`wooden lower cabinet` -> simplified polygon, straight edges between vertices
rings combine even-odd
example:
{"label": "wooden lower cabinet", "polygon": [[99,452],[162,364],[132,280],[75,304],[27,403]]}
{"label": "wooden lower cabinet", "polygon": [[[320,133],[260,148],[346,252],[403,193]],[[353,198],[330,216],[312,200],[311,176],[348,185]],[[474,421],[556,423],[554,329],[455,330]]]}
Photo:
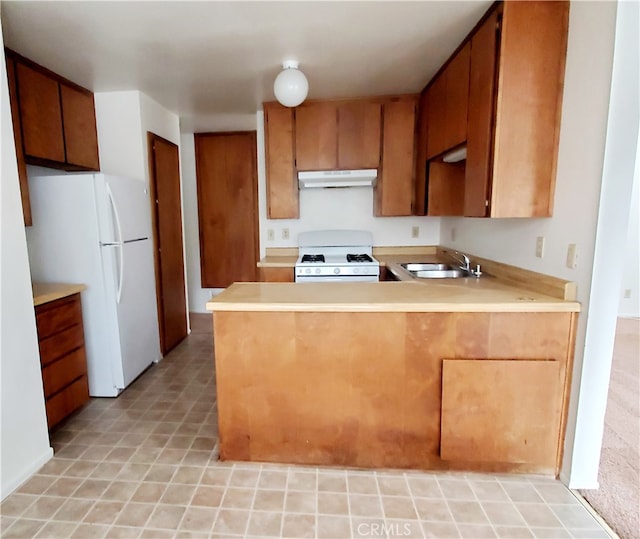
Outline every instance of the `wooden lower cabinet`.
{"label": "wooden lower cabinet", "polygon": [[[561,462],[575,328],[576,313],[236,312],[214,312],[215,349],[221,459],[246,460],[378,468],[383,467],[557,474]],[[472,451],[478,458],[468,458]]]}
{"label": "wooden lower cabinet", "polygon": [[293,267],[261,267],[258,269],[259,275],[259,280],[262,282],[294,282],[295,279]]}
{"label": "wooden lower cabinet", "polygon": [[49,428],[53,427],[87,402],[89,398],[80,293],[41,305],[36,307],[36,316],[47,418]]}

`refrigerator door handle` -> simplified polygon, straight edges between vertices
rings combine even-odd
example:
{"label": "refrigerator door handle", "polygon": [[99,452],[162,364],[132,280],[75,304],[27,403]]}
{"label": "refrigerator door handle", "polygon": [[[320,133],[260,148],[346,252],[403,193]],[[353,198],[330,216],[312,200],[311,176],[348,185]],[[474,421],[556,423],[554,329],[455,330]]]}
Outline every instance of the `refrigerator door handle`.
{"label": "refrigerator door handle", "polygon": [[111,206],[115,222],[117,233],[117,242],[114,243],[120,250],[118,283],[116,299],[119,305],[121,301],[124,277],[124,252],[122,238],[122,233],[118,211],[108,182],[105,183],[107,197]]}

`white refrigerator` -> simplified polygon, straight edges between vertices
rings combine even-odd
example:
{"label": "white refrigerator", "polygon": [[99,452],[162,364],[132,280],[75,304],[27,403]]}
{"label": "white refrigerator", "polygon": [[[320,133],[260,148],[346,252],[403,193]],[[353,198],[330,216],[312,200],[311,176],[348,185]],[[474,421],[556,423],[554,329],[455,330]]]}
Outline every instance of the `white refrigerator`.
{"label": "white refrigerator", "polygon": [[97,397],[115,397],[149,366],[161,358],[159,339],[149,193],[144,182],[134,179],[97,174],[36,175],[30,172],[29,179],[33,226],[26,228],[32,281],[41,282],[64,282],[85,284],[88,288],[81,293],[90,396]]}

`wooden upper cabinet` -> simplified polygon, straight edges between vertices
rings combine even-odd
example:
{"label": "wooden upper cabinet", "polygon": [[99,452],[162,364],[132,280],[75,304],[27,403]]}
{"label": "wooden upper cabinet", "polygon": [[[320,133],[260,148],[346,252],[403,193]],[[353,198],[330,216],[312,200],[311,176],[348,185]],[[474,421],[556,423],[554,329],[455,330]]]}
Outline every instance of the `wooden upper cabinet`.
{"label": "wooden upper cabinet", "polygon": [[264,103],[265,131],[266,176],[267,190],[267,210],[269,219],[284,219],[291,218],[295,219],[299,217],[299,192],[294,160],[294,122],[293,109],[282,106],[276,103]]}
{"label": "wooden upper cabinet", "polygon": [[384,104],[382,165],[375,188],[375,216],[405,216],[412,215],[414,191],[415,156],[416,99],[389,102]]}
{"label": "wooden upper cabinet", "polygon": [[382,107],[380,103],[362,101],[345,103],[338,106],[338,138],[337,142],[338,154],[337,168],[342,169],[367,169],[378,168],[380,161],[381,128],[382,118]]}
{"label": "wooden upper cabinet", "polygon": [[297,170],[327,170],[376,168],[380,165],[382,110],[381,102],[364,101],[316,102],[304,104],[295,109],[295,153]]}
{"label": "wooden upper cabinet", "polygon": [[464,216],[485,217],[489,209],[489,183],[492,152],[496,73],[499,14],[495,10],[476,32],[471,40],[468,122],[467,155],[465,171]]}
{"label": "wooden upper cabinet", "polygon": [[470,47],[468,42],[451,60],[430,86],[427,91],[428,95],[428,115],[427,158],[432,158],[465,142],[467,130],[467,116],[469,81],[469,69]]}
{"label": "wooden upper cabinet", "polygon": [[322,170],[335,169],[337,165],[337,105],[332,102],[315,102],[302,105],[295,109],[295,153],[297,170]]}
{"label": "wooden upper cabinet", "polygon": [[444,136],[447,150],[466,142],[467,137],[467,118],[469,83],[470,55],[470,45],[468,42],[456,55],[447,67],[445,73],[446,96]]}
{"label": "wooden upper cabinet", "polygon": [[59,162],[65,162],[65,150],[59,88],[59,83],[36,69],[21,63],[17,63],[17,82],[19,97],[19,106],[23,137],[23,143],[25,156],[34,158]]}
{"label": "wooden upper cabinet", "polygon": [[19,119],[20,115],[17,93],[16,68],[16,61],[12,58],[7,56],[6,63],[11,111],[13,123],[13,128],[16,157],[24,220],[25,226],[32,226],[32,219],[27,174],[22,139],[22,132]]}
{"label": "wooden upper cabinet", "polygon": [[82,169],[99,170],[99,160],[94,98],[93,93],[64,84],[60,84],[60,92],[66,152],[66,161],[68,165],[76,166]]}
{"label": "wooden upper cabinet", "polygon": [[68,170],[99,170],[97,134],[93,93],[67,80],[12,51],[6,50],[7,65],[15,65],[15,83],[11,92],[12,108],[18,112],[14,115],[14,131],[19,130],[22,138],[20,142],[26,163]]}
{"label": "wooden upper cabinet", "polygon": [[498,6],[471,40],[471,70],[467,169],[465,183],[465,214],[472,216],[509,217],[545,217],[552,216],[566,54],[569,2],[530,1],[526,2],[506,2]]}
{"label": "wooden upper cabinet", "polygon": [[413,215],[425,215],[426,211],[426,183],[427,151],[428,119],[428,95],[427,91],[423,91],[420,95],[418,106],[417,131],[416,134],[416,160],[415,183],[415,188],[413,210]]}

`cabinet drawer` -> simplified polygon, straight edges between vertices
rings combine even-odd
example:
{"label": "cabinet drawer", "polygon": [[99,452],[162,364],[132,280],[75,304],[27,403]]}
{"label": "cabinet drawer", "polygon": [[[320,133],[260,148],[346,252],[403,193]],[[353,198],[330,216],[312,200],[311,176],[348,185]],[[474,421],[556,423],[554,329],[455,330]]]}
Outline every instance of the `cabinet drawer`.
{"label": "cabinet drawer", "polygon": [[69,354],[51,363],[42,369],[44,391],[47,398],[63,388],[71,382],[81,376],[86,374],[86,355],[84,347],[75,350]]}
{"label": "cabinet drawer", "polygon": [[84,345],[83,325],[79,324],[69,328],[46,339],[39,342],[41,365],[44,367],[53,361]]}
{"label": "cabinet drawer", "polygon": [[46,409],[49,428],[53,427],[68,415],[83,405],[89,400],[88,385],[86,376],[82,376],[72,384],[46,401]]}
{"label": "cabinet drawer", "polygon": [[81,304],[79,294],[75,294],[67,299],[57,301],[39,306],[36,309],[37,328],[39,339],[43,340],[50,336],[74,325],[82,322]]}

